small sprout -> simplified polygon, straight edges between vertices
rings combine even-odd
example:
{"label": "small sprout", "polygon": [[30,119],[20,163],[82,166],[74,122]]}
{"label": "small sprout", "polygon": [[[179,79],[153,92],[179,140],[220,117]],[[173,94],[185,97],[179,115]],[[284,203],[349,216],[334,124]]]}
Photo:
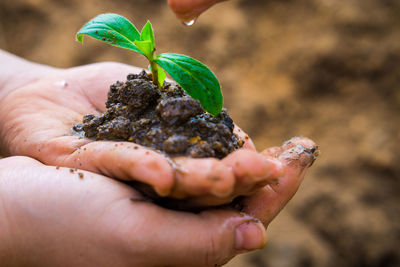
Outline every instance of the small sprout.
{"label": "small sprout", "polygon": [[149,68],[152,74],[153,82],[157,87],[161,89],[166,78],[166,74],[163,69],[193,98],[198,100],[205,110],[214,116],[216,116],[222,111],[223,99],[218,79],[208,67],[202,63],[190,57],[184,55],[169,53],[165,53],[155,56],[155,39],[151,23],[147,21],[140,33],[137,29],[131,22],[124,17],[117,14],[101,14],[90,21],[80,29],[76,36],[77,41],[82,43],[84,34],[106,42],[111,45],[122,48],[132,50],[141,54],[147,58],[149,62]]}

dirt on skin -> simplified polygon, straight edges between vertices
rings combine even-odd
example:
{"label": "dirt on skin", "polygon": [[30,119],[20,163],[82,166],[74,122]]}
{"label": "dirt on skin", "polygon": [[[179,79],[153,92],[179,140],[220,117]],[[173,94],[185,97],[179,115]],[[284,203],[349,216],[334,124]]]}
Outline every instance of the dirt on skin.
{"label": "dirt on skin", "polygon": [[97,140],[120,140],[132,142],[164,152],[170,156],[189,156],[194,158],[211,157],[222,158],[237,149],[243,146],[244,142],[233,131],[234,125],[225,108],[216,118],[205,112],[198,101],[188,96],[179,85],[166,82],[160,91],[152,82],[151,75],[143,71],[139,74],[129,74],[126,81],[122,83],[118,81],[110,87],[105,112],[97,116],[90,114],[85,115],[82,122],[73,127],[74,132]]}

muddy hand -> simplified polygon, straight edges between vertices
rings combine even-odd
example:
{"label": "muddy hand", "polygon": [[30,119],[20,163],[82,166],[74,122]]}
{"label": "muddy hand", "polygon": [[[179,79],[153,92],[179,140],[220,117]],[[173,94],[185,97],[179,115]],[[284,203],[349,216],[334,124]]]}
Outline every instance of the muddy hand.
{"label": "muddy hand", "polygon": [[[180,198],[190,198],[197,205],[211,206],[226,203],[238,195],[246,195],[265,184],[269,178],[271,172],[279,166],[279,162],[265,158],[254,151],[254,146],[248,138],[245,143],[247,150],[239,150],[223,160],[178,158],[174,164],[179,167],[175,169],[163,155],[147,148],[128,142],[96,141],[72,135],[71,127],[82,120],[83,115],[88,113],[95,114],[105,110],[105,101],[110,84],[125,78],[128,73],[139,72],[136,67],[115,63],[100,63],[86,66],[63,70],[48,67],[41,69],[36,79],[23,83],[25,75],[18,78],[19,84],[0,100],[0,149],[3,156],[23,155],[32,157],[48,165],[60,166],[83,169],[127,181],[139,181],[151,185],[159,195]],[[30,70],[36,69],[30,66]]]}
{"label": "muddy hand", "polygon": [[[231,192],[224,195],[212,194],[208,194],[204,190],[202,195],[194,197],[194,192],[189,196],[187,196],[189,205],[206,206],[212,206],[220,204],[229,203],[239,196],[246,196],[239,202],[233,202],[239,207],[241,211],[248,213],[266,223],[272,220],[293,196],[296,192],[306,172],[318,155],[319,151],[314,142],[309,139],[302,137],[296,137],[286,142],[280,147],[269,148],[260,153],[256,152],[250,140],[244,132],[240,130],[238,133],[244,140],[248,139],[248,145],[246,149],[242,149],[235,151],[219,162],[230,170],[233,177],[234,185],[226,188],[230,188]],[[209,177],[214,177],[215,180],[225,185],[229,184],[228,175],[220,176],[224,178],[216,179],[218,167],[209,170],[208,175],[204,174],[205,167],[202,171],[196,171],[196,166],[198,159],[185,158],[184,161],[188,166],[193,165],[193,174],[185,180],[193,182],[197,190],[200,190],[201,181],[207,181]],[[197,182],[188,179],[202,174],[202,178]],[[189,192],[190,186],[181,181],[179,184],[186,185],[185,192]],[[211,165],[212,165],[211,159],[203,159]],[[182,175],[178,175],[177,180],[182,179]],[[219,188],[214,185],[214,190]],[[173,190],[172,195],[177,192]],[[177,186],[173,189],[177,190]]]}
{"label": "muddy hand", "polygon": [[173,183],[173,173],[172,168],[162,155],[153,151],[145,149],[137,149],[132,143],[99,141],[99,142],[72,135],[71,127],[82,120],[83,115],[88,113],[95,114],[105,110],[105,101],[110,84],[125,78],[128,73],[141,71],[137,68],[126,65],[114,63],[102,63],[86,66],[63,70],[57,69],[46,69],[36,81],[24,84],[12,91],[0,101],[0,133],[1,151],[3,155],[23,155],[33,157],[48,165],[55,165],[83,169],[117,178],[128,180],[134,179],[150,184],[162,195],[168,193]]}
{"label": "muddy hand", "polygon": [[185,21],[190,21],[197,18],[199,15],[209,8],[215,4],[219,2],[225,1],[227,0],[168,0],[168,3],[173,11],[180,20]]}
{"label": "muddy hand", "polygon": [[197,214],[167,210],[148,202],[140,201],[141,195],[132,188],[107,177],[84,171],[44,165],[33,159],[25,157],[10,157],[0,160],[0,258],[1,266],[110,266],[120,267],[131,266],[220,266],[239,253],[261,248],[265,245],[266,239],[265,228],[259,221],[250,216],[242,214],[236,211],[220,210],[207,211]]}
{"label": "muddy hand", "polygon": [[[210,158],[200,159],[186,158],[179,158],[175,159],[179,167],[175,176],[176,182],[170,195],[175,198],[187,198],[187,204],[198,206],[214,206],[229,203],[238,196],[245,196],[250,195],[267,184],[273,183],[280,175],[282,171],[282,165],[280,161],[276,159],[267,157],[256,151],[253,144],[244,132],[235,126],[240,135],[246,140],[244,148],[235,151],[221,160]],[[178,170],[182,168],[183,171]]]}
{"label": "muddy hand", "polygon": [[265,225],[269,224],[272,220],[295,194],[308,168],[312,165],[319,153],[318,148],[313,141],[302,137],[296,137],[286,142],[282,147],[278,147],[267,149],[261,153],[268,159],[280,160],[282,167],[282,173],[276,178],[274,182],[267,185],[252,195],[242,200],[238,205],[241,211],[251,215],[260,219]]}

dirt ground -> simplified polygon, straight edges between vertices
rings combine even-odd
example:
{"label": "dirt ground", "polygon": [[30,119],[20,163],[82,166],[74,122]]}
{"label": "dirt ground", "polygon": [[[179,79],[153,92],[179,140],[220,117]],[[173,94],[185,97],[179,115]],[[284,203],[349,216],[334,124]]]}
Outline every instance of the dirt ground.
{"label": "dirt ground", "polygon": [[191,55],[209,65],[220,79],[225,97],[225,104],[234,120],[255,139],[258,149],[278,145],[292,136],[301,135],[310,137],[320,145],[322,154],[308,174],[298,193],[286,208],[269,227],[269,243],[265,249],[237,258],[226,266],[233,267],[245,266],[254,267],[299,267],[318,266],[369,267],[400,266],[400,62],[400,0],[235,0],[223,3],[206,13],[191,27],[183,27],[168,9],[164,0],[105,0],[101,1],[89,0],[0,0],[0,48],[35,61],[60,67],[67,67],[106,60],[117,61],[145,67],[144,59],[125,50],[110,47],[97,41],[87,39],[83,47],[74,41],[74,34],[84,22],[100,13],[115,12],[131,18],[140,28],[148,18],[153,23],[159,52],[173,52]]}

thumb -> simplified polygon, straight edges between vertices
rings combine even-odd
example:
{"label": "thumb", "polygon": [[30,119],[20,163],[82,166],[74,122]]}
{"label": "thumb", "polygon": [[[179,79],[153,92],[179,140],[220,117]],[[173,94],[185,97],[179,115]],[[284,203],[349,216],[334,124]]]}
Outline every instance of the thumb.
{"label": "thumb", "polygon": [[296,137],[288,141],[281,147],[268,149],[262,152],[267,158],[275,157],[282,163],[283,175],[273,184],[269,184],[250,197],[244,199],[240,205],[243,211],[261,220],[265,225],[269,224],[272,220],[295,194],[306,172],[318,155],[318,148],[312,140],[300,137]]}
{"label": "thumb", "polygon": [[202,13],[209,8],[215,4],[219,2],[226,1],[224,0],[168,0],[168,4],[169,4],[172,10],[180,20],[185,21],[189,21],[195,19]]}
{"label": "thumb", "polygon": [[[163,222],[156,227],[155,235],[157,238],[157,244],[152,249],[155,251],[162,251],[155,260],[164,262],[165,266],[220,266],[226,263],[237,254],[257,249],[263,248],[266,243],[266,231],[262,223],[258,220],[250,216],[231,210],[210,210],[195,214],[179,212],[164,209],[143,203],[149,213],[149,205],[155,210],[152,213],[152,221]],[[149,229],[148,233],[153,231]]]}

